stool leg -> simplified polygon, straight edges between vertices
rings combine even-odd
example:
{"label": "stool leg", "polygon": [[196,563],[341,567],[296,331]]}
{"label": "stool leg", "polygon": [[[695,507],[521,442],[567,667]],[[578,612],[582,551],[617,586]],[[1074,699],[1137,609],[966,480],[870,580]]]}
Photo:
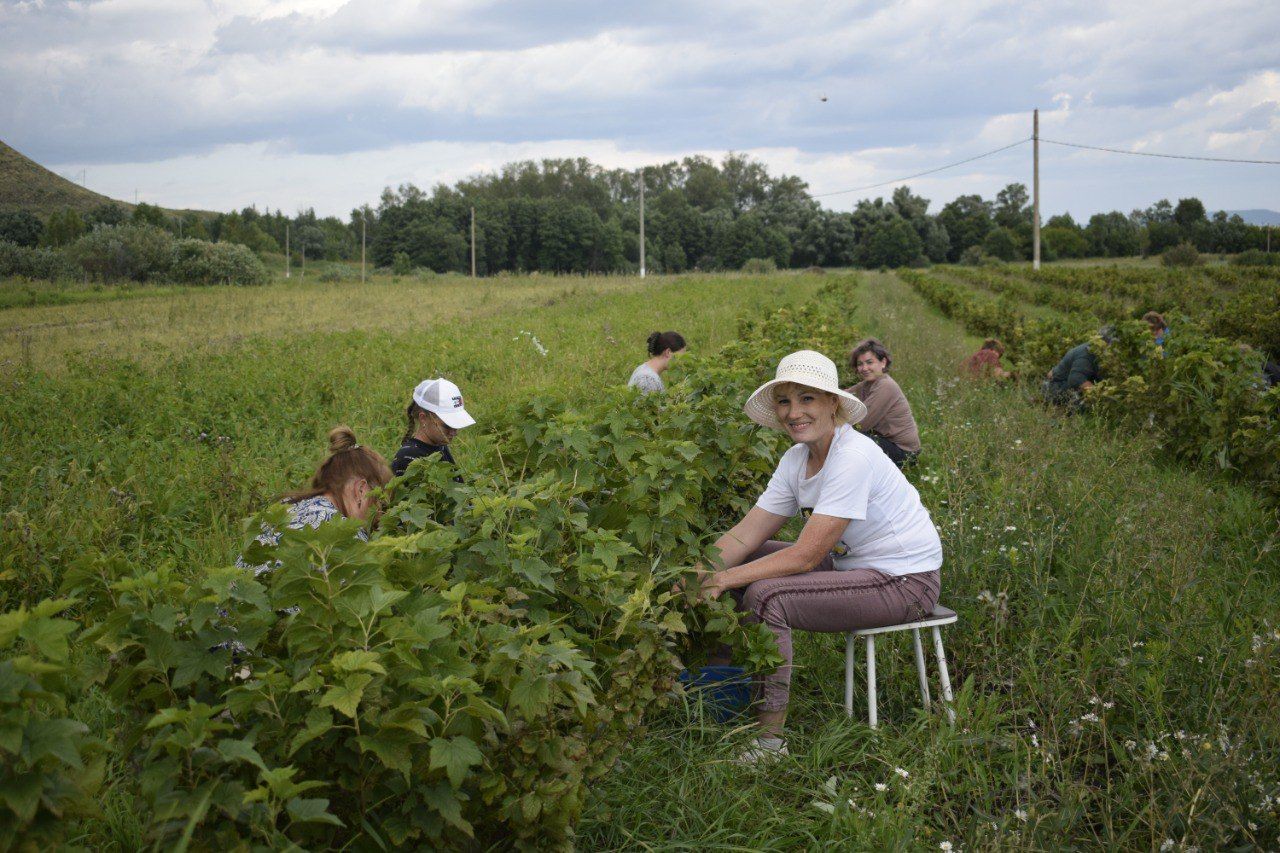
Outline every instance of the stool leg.
{"label": "stool leg", "polygon": [[846,637],[845,666],[845,704],[846,716],[852,717],[853,711],[853,689],[856,635],[849,632]]}
{"label": "stool leg", "polygon": [[913,632],[913,645],[923,706],[928,711],[931,706],[931,701],[927,677],[926,666],[919,631],[917,627]]}
{"label": "stool leg", "polygon": [[932,629],[934,641],[935,652],[938,662],[942,694],[949,720],[953,725],[955,721],[955,713],[952,706],[953,698],[940,628],[935,625]]}
{"label": "stool leg", "polygon": [[869,723],[871,728],[877,728],[877,701],[876,678],[875,647],[875,634],[867,635],[867,666]]}

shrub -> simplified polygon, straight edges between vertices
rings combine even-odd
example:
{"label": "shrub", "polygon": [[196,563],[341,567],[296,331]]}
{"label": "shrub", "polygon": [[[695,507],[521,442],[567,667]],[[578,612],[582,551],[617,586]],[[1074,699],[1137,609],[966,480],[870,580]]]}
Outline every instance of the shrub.
{"label": "shrub", "polygon": [[1280,253],[1265,252],[1261,250],[1254,249],[1243,252],[1232,257],[1228,263],[1239,266],[1280,266]]}
{"label": "shrub", "polygon": [[961,254],[959,261],[961,264],[969,266],[978,266],[982,265],[988,261],[989,257],[979,245],[974,245],[965,249]]}
{"label": "shrub", "polygon": [[212,243],[202,240],[188,238],[173,243],[170,272],[174,280],[190,284],[210,285],[217,284],[248,286],[265,284],[269,279],[269,275],[261,260],[246,246],[235,243]]}
{"label": "shrub", "polygon": [[159,278],[168,273],[173,255],[173,237],[165,231],[152,225],[128,225],[102,226],[82,237],[69,247],[67,256],[90,276],[107,281],[126,279],[142,282]]}
{"label": "shrub", "polygon": [[74,277],[78,271],[67,259],[62,251],[45,247],[27,247],[0,240],[0,276],[19,276],[28,278],[54,280]]}
{"label": "shrub", "polygon": [[[149,846],[218,849],[315,847],[563,849],[569,846],[590,783],[608,772],[629,739],[642,735],[647,715],[673,698],[681,662],[696,663],[721,642],[732,642],[748,666],[771,669],[780,659],[765,627],[741,623],[728,599],[699,604],[691,564],[711,559],[705,530],[747,509],[787,442],[781,433],[756,428],[740,414],[740,401],[786,352],[803,347],[843,349],[855,332],[827,319],[851,299],[846,279],[826,289],[823,304],[784,309],[740,327],[740,339],[713,356],[693,357],[667,394],[640,397],[625,388],[608,389],[582,408],[536,398],[510,410],[495,439],[503,460],[475,465],[465,485],[439,460],[420,461],[390,487],[379,531],[367,542],[356,537],[360,522],[338,518],[315,529],[286,531],[272,548],[252,541],[264,522],[279,528],[285,508],[277,504],[246,524],[246,561],[275,567],[261,577],[229,565],[182,571],[169,561],[143,572],[119,557],[86,557],[65,571],[64,588],[83,602],[84,639],[105,654],[103,684],[122,711],[119,758]],[[92,792],[68,785],[53,765],[20,772],[69,801],[47,800],[67,814],[91,805]],[[81,730],[59,719],[54,757],[66,763],[93,750]],[[19,667],[4,634],[23,614],[0,616],[0,666]],[[61,625],[33,628],[31,638],[58,646]],[[46,822],[54,848],[67,824]],[[32,834],[27,796],[18,831]]]}
{"label": "shrub", "polygon": [[44,230],[44,225],[37,217],[27,211],[0,213],[0,241],[7,241],[23,247],[34,247],[39,243]]}
{"label": "shrub", "polygon": [[1167,267],[1193,267],[1201,265],[1205,262],[1200,254],[1192,243],[1185,241],[1164,251],[1161,255],[1161,263]]}
{"label": "shrub", "polygon": [[776,261],[772,258],[751,258],[744,262],[741,268],[741,272],[751,274],[765,274],[776,272],[778,267]]}
{"label": "shrub", "polygon": [[391,270],[394,275],[405,275],[410,274],[413,270],[413,263],[408,253],[401,251],[394,254]]}
{"label": "shrub", "polygon": [[805,274],[814,275],[826,275],[826,269],[820,266],[813,265],[804,269]]}

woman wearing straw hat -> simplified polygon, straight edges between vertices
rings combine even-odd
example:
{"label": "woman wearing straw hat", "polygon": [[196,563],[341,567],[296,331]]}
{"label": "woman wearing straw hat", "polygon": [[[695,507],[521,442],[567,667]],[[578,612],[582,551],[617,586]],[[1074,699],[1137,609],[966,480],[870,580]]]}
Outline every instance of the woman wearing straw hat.
{"label": "woman wearing straw hat", "polygon": [[[762,679],[759,721],[762,731],[755,746],[741,757],[748,762],[787,753],[781,736],[789,697],[793,629],[836,632],[907,622],[932,612],[939,595],[942,552],[939,535],[915,488],[871,439],[850,427],[866,414],[864,403],[839,387],[836,365],[820,352],[800,351],[782,358],[774,378],[755,391],[745,404],[746,415],[763,426],[784,431],[797,443],[785,452],[763,495],[743,519],[717,542],[724,568],[702,575],[702,594],[711,598],[729,590],[741,607],[774,632],[785,664]],[[798,511],[809,516],[795,544],[771,539]]]}

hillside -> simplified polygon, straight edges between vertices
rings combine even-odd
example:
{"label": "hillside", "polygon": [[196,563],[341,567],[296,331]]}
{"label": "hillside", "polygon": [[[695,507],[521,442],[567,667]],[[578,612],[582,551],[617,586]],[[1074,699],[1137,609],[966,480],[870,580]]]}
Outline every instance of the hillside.
{"label": "hillside", "polygon": [[[82,213],[104,203],[113,203],[131,211],[134,205],[89,190],[52,172],[4,143],[0,141],[0,212],[27,210],[43,218],[56,211],[70,208]],[[187,211],[167,210],[172,214],[181,214]],[[205,211],[194,211],[202,215],[213,215]]]}
{"label": "hillside", "polygon": [[1238,215],[1248,224],[1260,226],[1271,226],[1280,225],[1280,212],[1267,209],[1252,209],[1248,210],[1225,211],[1230,215]]}

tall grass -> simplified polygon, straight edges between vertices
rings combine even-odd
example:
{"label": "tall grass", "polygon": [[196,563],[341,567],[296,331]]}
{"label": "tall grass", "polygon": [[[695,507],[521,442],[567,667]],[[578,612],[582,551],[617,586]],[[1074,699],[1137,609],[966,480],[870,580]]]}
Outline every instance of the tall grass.
{"label": "tall grass", "polygon": [[953,679],[960,683],[957,727],[920,710],[909,641],[894,636],[880,659],[881,729],[868,729],[859,688],[852,722],[843,713],[843,643],[838,636],[804,634],[798,643],[789,736],[792,756],[764,769],[733,764],[745,732],[700,720],[697,709],[667,715],[596,796],[581,832],[586,849],[788,849],[836,846],[844,849],[999,848],[1054,849],[1081,847],[1165,849],[1277,846],[1280,785],[1273,759],[1280,751],[1280,637],[1273,605],[1280,591],[1275,520],[1249,490],[1154,461],[1150,443],[1081,418],[1063,419],[1031,403],[1014,390],[959,381],[956,366],[979,343],[939,316],[892,275],[865,277],[852,323],[886,341],[894,357],[893,372],[913,403],[926,449],[912,476],[944,537],[942,601],[959,612],[960,622],[945,632]]}

